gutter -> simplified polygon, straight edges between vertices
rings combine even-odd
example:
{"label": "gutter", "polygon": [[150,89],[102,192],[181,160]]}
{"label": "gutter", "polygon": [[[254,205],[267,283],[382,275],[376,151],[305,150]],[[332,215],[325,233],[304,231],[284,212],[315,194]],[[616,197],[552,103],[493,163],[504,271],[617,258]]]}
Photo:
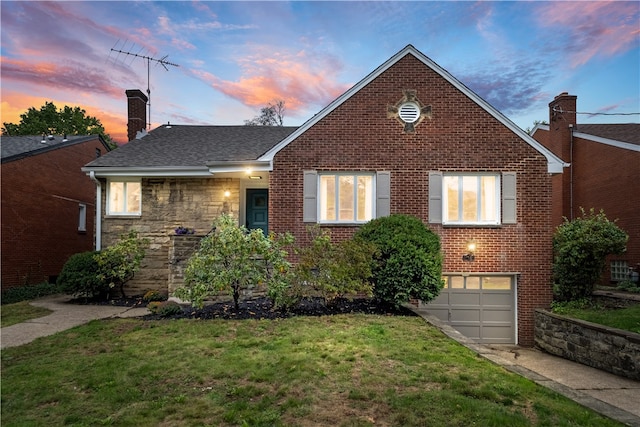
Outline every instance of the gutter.
{"label": "gutter", "polygon": [[95,230],[95,250],[100,252],[101,248],[101,230],[102,192],[102,186],[100,181],[95,177],[95,172],[90,170],[89,175],[90,179],[96,183],[96,207]]}

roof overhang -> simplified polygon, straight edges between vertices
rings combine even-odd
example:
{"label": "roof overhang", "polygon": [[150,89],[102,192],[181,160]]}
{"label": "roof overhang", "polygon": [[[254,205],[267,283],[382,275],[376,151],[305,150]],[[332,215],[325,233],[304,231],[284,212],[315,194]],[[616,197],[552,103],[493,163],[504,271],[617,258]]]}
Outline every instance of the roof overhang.
{"label": "roof overhang", "polygon": [[272,170],[272,162],[268,161],[252,161],[225,161],[207,162],[206,166],[190,167],[86,167],[80,169],[88,175],[92,172],[96,178],[120,177],[211,177],[215,174],[221,174],[238,173],[249,174],[253,172],[268,172]]}
{"label": "roof overhang", "polygon": [[334,110],[405,56],[411,54],[467,96],[478,105],[539,152],[546,158],[548,165],[548,174],[563,173],[563,168],[569,166],[559,158],[487,102],[429,58],[411,45],[408,45],[327,106],[287,137],[258,159],[260,160],[272,162],[276,154],[294,140]]}
{"label": "roof overhang", "polygon": [[211,177],[212,173],[208,168],[200,167],[99,167],[91,168],[83,167],[81,170],[89,175],[93,172],[95,177],[99,178],[116,177]]}

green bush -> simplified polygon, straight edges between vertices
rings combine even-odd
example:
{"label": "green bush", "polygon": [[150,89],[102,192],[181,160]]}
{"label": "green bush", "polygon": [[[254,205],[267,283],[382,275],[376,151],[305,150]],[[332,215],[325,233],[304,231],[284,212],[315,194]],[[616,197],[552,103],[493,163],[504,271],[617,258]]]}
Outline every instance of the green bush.
{"label": "green bush", "polygon": [[65,264],[56,282],[64,292],[79,297],[91,298],[100,297],[106,297],[109,291],[109,287],[99,278],[99,265],[95,258],[99,252],[90,251],[75,254],[70,257]]}
{"label": "green bush", "polygon": [[201,239],[199,250],[189,259],[184,275],[186,284],[175,291],[176,297],[189,301],[196,307],[202,307],[205,298],[221,291],[229,292],[233,297],[236,309],[238,309],[241,289],[265,284],[267,288],[285,288],[289,265],[286,259],[287,253],[282,249],[283,245],[290,244],[293,238],[289,235],[276,236],[273,232],[266,237],[260,229],[248,230],[243,226],[238,226],[231,216],[223,214],[214,223],[215,231]]}
{"label": "green bush", "polygon": [[43,282],[38,284],[15,287],[16,288],[10,288],[2,292],[1,297],[1,304],[11,304],[23,301],[30,300],[54,294],[63,293],[63,291],[59,285]]}
{"label": "green bush", "polygon": [[139,238],[137,231],[131,230],[129,233],[121,235],[119,241],[115,244],[106,248],[95,256],[99,268],[97,277],[111,289],[117,286],[123,298],[125,297],[124,286],[134,275],[140,268],[141,262],[145,255],[145,249],[149,242],[148,239]]}
{"label": "green bush", "polygon": [[148,302],[159,301],[163,301],[167,299],[167,297],[164,293],[157,290],[149,290],[144,294],[143,299],[144,301]]}
{"label": "green bush", "polygon": [[392,304],[397,307],[415,298],[427,302],[435,298],[443,287],[442,274],[442,257],[439,237],[425,226],[418,218],[408,215],[397,214],[370,221],[356,232],[354,239],[367,241],[375,244],[377,248],[377,253],[373,270],[374,296],[380,300]]}
{"label": "green bush", "polygon": [[619,282],[617,285],[617,289],[628,292],[636,293],[640,293],[640,288],[639,284],[630,280],[626,280]]}
{"label": "green bush", "polygon": [[376,248],[374,244],[361,240],[345,240],[335,245],[331,240],[330,231],[321,229],[318,225],[308,229],[312,239],[311,245],[297,250],[299,261],[293,269],[293,281],[298,285],[292,287],[296,297],[310,297],[318,296],[324,299],[325,303],[329,303],[337,298],[362,294],[371,296],[372,292],[372,284],[370,280],[372,276],[373,258]]}
{"label": "green bush", "polygon": [[159,316],[168,317],[182,313],[182,308],[177,302],[173,301],[151,301],[147,307],[151,313],[161,315]]}
{"label": "green bush", "polygon": [[582,216],[570,221],[565,218],[565,222],[559,226],[554,234],[553,241],[554,258],[553,267],[554,289],[555,299],[562,301],[580,300],[591,296],[595,286],[601,276],[606,264],[606,256],[612,254],[619,254],[625,251],[628,235],[616,225],[614,221],[609,221],[602,210],[597,215],[592,208],[588,214],[582,208]]}

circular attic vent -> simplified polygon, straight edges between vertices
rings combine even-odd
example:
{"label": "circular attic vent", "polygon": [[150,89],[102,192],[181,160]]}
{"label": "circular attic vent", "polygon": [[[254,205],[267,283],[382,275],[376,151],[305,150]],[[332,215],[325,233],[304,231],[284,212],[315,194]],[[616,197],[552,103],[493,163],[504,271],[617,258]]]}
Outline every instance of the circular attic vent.
{"label": "circular attic vent", "polygon": [[398,112],[398,116],[406,123],[413,123],[417,121],[420,117],[421,112],[419,106],[414,102],[405,102],[399,107]]}

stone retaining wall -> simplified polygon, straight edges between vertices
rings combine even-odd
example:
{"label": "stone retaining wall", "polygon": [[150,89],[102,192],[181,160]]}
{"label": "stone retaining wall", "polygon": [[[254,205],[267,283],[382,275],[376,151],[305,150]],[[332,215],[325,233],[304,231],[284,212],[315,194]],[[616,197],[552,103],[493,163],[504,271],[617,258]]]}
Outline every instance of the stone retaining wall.
{"label": "stone retaining wall", "polygon": [[538,308],[535,313],[535,345],[548,353],[632,379],[640,380],[640,334],[629,332],[584,321],[564,317]]}

